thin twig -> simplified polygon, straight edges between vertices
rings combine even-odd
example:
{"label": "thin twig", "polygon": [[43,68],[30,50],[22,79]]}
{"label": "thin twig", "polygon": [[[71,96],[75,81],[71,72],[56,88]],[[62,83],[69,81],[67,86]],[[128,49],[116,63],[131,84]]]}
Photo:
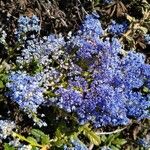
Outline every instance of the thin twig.
{"label": "thin twig", "polygon": [[96,132],[97,135],[107,135],[117,133],[122,131],[128,127],[124,127],[124,128],[119,129],[109,132]]}

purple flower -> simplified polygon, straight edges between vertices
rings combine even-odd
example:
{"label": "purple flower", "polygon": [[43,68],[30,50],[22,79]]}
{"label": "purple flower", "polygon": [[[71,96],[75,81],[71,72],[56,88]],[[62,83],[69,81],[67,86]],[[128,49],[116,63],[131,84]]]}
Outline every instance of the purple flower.
{"label": "purple flower", "polygon": [[9,90],[9,92],[7,94],[8,98],[9,97],[21,107],[19,108],[21,108],[28,112],[32,112],[36,113],[38,106],[44,102],[44,98],[43,96],[44,90],[41,86],[40,88],[40,83],[38,79],[39,78],[34,77],[29,75],[24,72],[12,72],[10,76],[9,77],[10,82],[8,82],[6,86]]}
{"label": "purple flower", "polygon": [[[24,69],[23,65],[31,63],[34,58],[42,68],[37,75],[31,76],[24,72],[12,72],[10,76],[10,82],[6,84],[9,90],[7,94],[12,100],[19,104],[21,108],[35,112],[39,105],[44,102],[43,94],[45,90],[50,90],[56,97],[55,101],[50,101],[52,105],[56,106],[70,113],[75,114],[79,123],[82,124],[89,122],[96,127],[111,125],[113,126],[122,125],[126,125],[130,123],[132,118],[139,120],[150,117],[150,114],[148,108],[150,107],[149,94],[145,92],[144,94],[141,92],[144,87],[149,88],[150,86],[150,65],[145,63],[145,57],[143,54],[132,51],[125,51],[122,49],[122,45],[117,38],[105,38],[101,37],[104,32],[102,28],[97,14],[94,13],[86,16],[80,29],[68,42],[65,42],[63,37],[59,37],[55,35],[51,35],[47,37],[43,37],[42,39],[34,39],[26,41],[26,48],[23,49],[21,56],[17,58],[17,63],[19,64],[19,68]],[[119,35],[125,31],[127,27],[125,24],[117,24],[114,21],[109,30],[117,35]],[[28,18],[22,21],[26,25],[28,22]],[[33,23],[37,22],[36,18],[33,18]],[[51,100],[53,96],[46,98]]]}
{"label": "purple flower", "polygon": [[108,26],[108,32],[112,33],[114,35],[120,35],[125,32],[128,28],[128,26],[127,22],[120,23],[122,24],[116,23],[113,19],[112,23]]}

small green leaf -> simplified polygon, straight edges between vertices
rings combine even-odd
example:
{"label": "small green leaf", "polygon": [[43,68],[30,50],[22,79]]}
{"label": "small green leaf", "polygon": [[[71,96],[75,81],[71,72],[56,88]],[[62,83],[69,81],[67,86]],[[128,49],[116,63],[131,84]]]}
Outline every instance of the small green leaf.
{"label": "small green leaf", "polygon": [[145,87],[143,87],[143,92],[147,93],[150,92],[149,88]]}
{"label": "small green leaf", "polygon": [[67,143],[67,139],[65,138],[61,138],[63,139],[60,139],[55,142],[55,146],[58,147],[60,147]]}
{"label": "small green leaf", "polygon": [[40,138],[45,135],[45,133],[37,129],[32,129],[31,132],[31,134],[37,138]]}
{"label": "small green leaf", "polygon": [[121,139],[118,138],[116,139],[112,142],[114,145],[124,145],[127,141],[125,139]]}
{"label": "small green leaf", "polygon": [[46,136],[41,137],[41,143],[44,145],[46,145],[50,143],[50,139],[48,135],[44,135]]}
{"label": "small green leaf", "polygon": [[[16,137],[18,137],[20,140],[25,141],[32,145],[32,146],[36,146],[41,147],[43,146],[41,145],[36,142],[34,141],[36,140],[32,140],[35,138],[29,137],[27,138],[14,132],[13,131],[13,136]],[[32,139],[31,140],[31,138],[32,138]]]}
{"label": "small green leaf", "polygon": [[107,140],[105,139],[107,139],[105,135],[102,135],[101,137],[101,141],[103,141],[103,142]]}
{"label": "small green leaf", "polygon": [[83,134],[88,137],[91,143],[98,146],[101,142],[100,136],[99,136],[87,126],[84,126],[83,129]]}
{"label": "small green leaf", "polygon": [[12,146],[11,146],[7,143],[5,143],[4,146],[4,150],[14,150],[16,149]]}
{"label": "small green leaf", "polygon": [[0,79],[3,81],[7,81],[8,77],[7,74],[3,73],[0,73]]}
{"label": "small green leaf", "polygon": [[13,131],[13,135],[12,133],[13,137],[16,137],[23,141],[27,141],[27,139],[23,136],[14,132]]}
{"label": "small green leaf", "polygon": [[109,147],[113,150],[120,150],[120,149],[113,145],[112,145]]}
{"label": "small green leaf", "polygon": [[95,134],[95,133],[91,131],[91,132],[86,135],[89,137],[89,138],[91,142],[92,143],[98,146],[101,142],[100,139],[100,137]]}
{"label": "small green leaf", "polygon": [[4,88],[4,85],[2,81],[0,81],[0,89]]}
{"label": "small green leaf", "polygon": [[63,135],[59,128],[58,127],[55,133],[55,135],[57,138],[61,138]]}
{"label": "small green leaf", "polygon": [[35,145],[35,146],[39,144],[37,142],[35,138],[34,140],[34,138],[29,136],[28,138],[27,136],[27,139],[31,145]]}
{"label": "small green leaf", "polygon": [[31,150],[37,150],[37,147],[34,146],[33,145]]}
{"label": "small green leaf", "polygon": [[47,135],[43,132],[37,129],[32,129],[31,132],[31,134],[37,138],[40,138],[41,140],[42,145],[44,145],[49,144],[50,140],[49,136]]}
{"label": "small green leaf", "polygon": [[46,91],[44,94],[50,97],[56,97],[57,96],[54,92],[50,91]]}
{"label": "small green leaf", "polygon": [[115,139],[115,135],[114,134],[110,134],[112,135],[109,135],[106,141],[107,144],[108,142],[110,146],[111,142]]}

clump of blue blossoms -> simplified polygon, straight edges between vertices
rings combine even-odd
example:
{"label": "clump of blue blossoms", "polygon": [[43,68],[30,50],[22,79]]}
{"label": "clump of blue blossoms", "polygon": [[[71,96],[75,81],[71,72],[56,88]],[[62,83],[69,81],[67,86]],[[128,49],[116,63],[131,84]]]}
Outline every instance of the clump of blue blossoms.
{"label": "clump of blue blossoms", "polygon": [[87,15],[84,22],[82,23],[81,28],[77,33],[76,35],[71,38],[70,42],[74,47],[78,49],[76,53],[79,57],[84,59],[85,58],[90,58],[99,51],[99,37],[103,35],[104,33],[104,32],[99,21],[99,17],[98,14],[94,13],[91,15]]}
{"label": "clump of blue blossoms", "polygon": [[36,77],[31,76],[24,72],[19,72],[20,71],[16,72],[12,72],[9,77],[10,82],[8,83],[7,83],[6,87],[9,88],[9,92],[7,94],[12,100],[18,104],[21,109],[23,109],[28,112],[32,112],[36,113],[39,106],[44,100],[43,94],[45,90],[44,88],[40,87],[40,83],[38,77],[34,76]]}
{"label": "clump of blue blossoms", "polygon": [[103,0],[103,3],[109,4],[113,2],[113,0]]}
{"label": "clump of blue blossoms", "polygon": [[150,136],[146,137],[148,138],[143,138],[138,140],[138,144],[146,149],[149,149],[150,147]]}
{"label": "clump of blue blossoms", "polygon": [[40,22],[37,16],[34,15],[30,18],[26,16],[23,16],[19,17],[18,24],[19,24],[18,31],[21,33],[25,33],[31,31],[38,31],[36,32],[40,31],[40,29],[39,22]]}
{"label": "clump of blue blossoms", "polygon": [[113,20],[109,26],[108,27],[108,32],[114,35],[120,35],[126,31],[127,31],[128,27],[128,26],[127,22],[122,22],[121,24],[117,23],[115,23],[117,22]]}
{"label": "clump of blue blossoms", "polygon": [[[20,139],[14,139],[10,141],[9,144],[11,146],[12,146],[18,150],[31,150],[32,148],[32,146],[31,145],[27,145],[23,144],[18,140]],[[35,150],[39,150],[39,148],[35,148]]]}
{"label": "clump of blue blossoms", "polygon": [[26,45],[26,46],[22,51],[22,55],[17,58],[17,62],[22,68],[25,65],[30,63],[34,60],[38,61],[41,65],[45,65],[51,62],[51,61],[48,57],[50,54],[54,56],[55,54],[55,57],[59,57],[60,53],[58,50],[64,46],[65,46],[65,42],[63,37],[61,35],[59,36],[53,35],[53,34],[46,37],[41,38],[43,39],[38,39],[33,35],[29,38],[31,38],[31,40],[27,40]]}
{"label": "clump of blue blossoms", "polygon": [[145,40],[147,44],[150,44],[150,34],[146,34],[144,37]]}
{"label": "clump of blue blossoms", "polygon": [[[72,37],[73,48],[77,48],[75,58],[74,58],[82,69],[80,76],[76,75],[71,79],[72,81],[69,80],[69,84],[67,88],[61,88],[56,92],[60,97],[57,104],[60,108],[64,108],[67,112],[75,112],[77,115],[80,123],[83,124],[87,122],[91,122],[97,127],[109,125],[125,125],[131,122],[130,118],[142,119],[143,118],[149,118],[149,111],[147,110],[150,106],[149,95],[144,95],[140,92],[140,88],[146,84],[149,80],[150,66],[145,63],[145,58],[144,54],[136,53],[133,51],[127,52],[122,50],[122,46],[120,42],[115,38],[107,39],[100,38],[104,32],[98,20],[97,16],[93,15],[90,15],[86,17],[82,27],[78,34]],[[91,21],[95,26],[97,23],[97,28],[91,28]]]}
{"label": "clump of blue blossoms", "polygon": [[88,149],[84,143],[83,143],[78,139],[72,139],[71,142],[73,146],[74,147],[67,147],[65,144],[64,149],[65,150],[88,150]]}
{"label": "clump of blue blossoms", "polygon": [[33,15],[31,18],[26,16],[20,16],[18,20],[18,28],[15,33],[17,36],[18,40],[22,40],[20,38],[22,35],[24,39],[26,39],[26,35],[25,34],[29,32],[34,32],[32,31],[37,32],[39,32],[41,28],[40,27],[39,25],[40,21],[37,16]]}
{"label": "clump of blue blossoms", "polygon": [[11,135],[12,131],[12,130],[16,128],[16,126],[14,122],[9,120],[0,120],[0,143],[1,141],[1,140],[5,139],[9,136]]}
{"label": "clump of blue blossoms", "polygon": [[[26,46],[22,51],[21,55],[17,59],[18,68],[21,70],[26,70],[26,64],[32,64],[34,60],[38,66],[41,66],[41,69],[31,75],[32,70],[27,73],[20,71],[11,73],[10,78],[11,82],[7,84],[9,91],[7,94],[12,100],[18,103],[20,107],[26,110],[28,109],[36,113],[37,108],[46,101],[50,100],[50,105],[59,107],[67,112],[75,115],[79,123],[82,124],[89,122],[96,127],[111,125],[113,126],[122,125],[126,125],[130,123],[132,119],[136,119],[140,120],[144,118],[149,118],[150,114],[148,109],[150,106],[150,97],[149,93],[142,93],[142,90],[146,85],[147,89],[150,82],[150,65],[145,64],[145,56],[132,50],[128,52],[122,49],[122,45],[117,38],[103,37],[104,31],[101,26],[98,14],[94,13],[86,16],[79,31],[75,34],[66,42],[62,36],[52,35],[38,39],[32,36],[33,40],[26,40]],[[116,25],[117,30],[114,34],[119,34],[124,31],[124,27],[120,27],[120,25]],[[50,93],[50,95],[44,96],[44,93]]]}

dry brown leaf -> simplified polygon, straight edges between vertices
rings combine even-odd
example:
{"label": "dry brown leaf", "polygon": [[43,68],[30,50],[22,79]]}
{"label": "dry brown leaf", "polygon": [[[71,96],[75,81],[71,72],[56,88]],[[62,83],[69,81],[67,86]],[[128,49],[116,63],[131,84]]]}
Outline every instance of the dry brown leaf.
{"label": "dry brown leaf", "polygon": [[18,2],[20,7],[24,9],[26,8],[28,2],[26,1],[28,0],[20,0],[16,1]]}

